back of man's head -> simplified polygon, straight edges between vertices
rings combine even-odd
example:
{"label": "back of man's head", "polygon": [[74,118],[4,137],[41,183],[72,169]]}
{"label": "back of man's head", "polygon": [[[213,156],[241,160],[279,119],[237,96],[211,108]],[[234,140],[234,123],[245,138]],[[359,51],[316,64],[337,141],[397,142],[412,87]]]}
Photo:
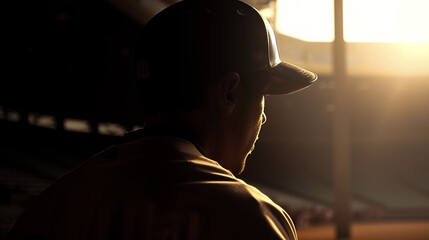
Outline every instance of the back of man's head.
{"label": "back of man's head", "polygon": [[[151,19],[144,27],[140,33],[137,40],[136,58],[138,77],[138,89],[141,96],[146,117],[162,112],[171,112],[187,110],[191,110],[203,103],[206,90],[211,83],[227,72],[236,72],[240,74],[249,74],[259,71],[269,71],[281,63],[278,53],[273,31],[267,20],[254,8],[237,0],[184,0],[166,8]],[[290,89],[280,92],[287,93],[303,88],[317,79],[315,75],[302,69],[297,69],[288,70],[296,75],[300,75],[296,85]]]}

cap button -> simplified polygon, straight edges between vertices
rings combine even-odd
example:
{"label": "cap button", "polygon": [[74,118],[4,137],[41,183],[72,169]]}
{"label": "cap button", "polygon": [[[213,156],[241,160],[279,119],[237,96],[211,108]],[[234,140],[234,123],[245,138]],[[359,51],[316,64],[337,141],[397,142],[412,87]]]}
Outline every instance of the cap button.
{"label": "cap button", "polygon": [[237,13],[242,16],[246,15],[245,14],[245,11],[242,9],[237,9]]}

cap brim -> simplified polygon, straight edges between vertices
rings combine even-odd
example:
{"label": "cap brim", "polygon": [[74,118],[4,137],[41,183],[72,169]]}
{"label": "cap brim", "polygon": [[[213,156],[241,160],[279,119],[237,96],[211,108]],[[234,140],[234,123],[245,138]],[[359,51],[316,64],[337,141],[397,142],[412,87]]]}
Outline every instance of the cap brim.
{"label": "cap brim", "polygon": [[308,87],[315,82],[319,78],[316,74],[312,72],[287,62],[281,62],[275,66],[270,69],[271,78],[271,82],[269,86],[266,90],[266,94],[273,95],[290,94],[304,89]]}

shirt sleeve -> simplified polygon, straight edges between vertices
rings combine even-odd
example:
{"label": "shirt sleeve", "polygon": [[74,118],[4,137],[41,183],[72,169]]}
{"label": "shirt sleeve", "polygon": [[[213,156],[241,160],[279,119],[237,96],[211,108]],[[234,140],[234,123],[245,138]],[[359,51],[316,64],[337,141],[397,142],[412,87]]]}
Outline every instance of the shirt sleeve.
{"label": "shirt sleeve", "polygon": [[184,215],[172,222],[177,222],[188,223],[183,226],[177,227],[176,229],[186,230],[187,234],[177,234],[179,235],[194,236],[186,239],[221,239],[225,240],[232,239],[254,239],[287,240],[297,240],[297,234],[292,220],[286,211],[257,189],[253,187],[239,183],[230,183],[228,184],[204,184],[205,186],[199,189],[198,194],[194,195],[187,191],[188,189],[183,192],[183,198],[176,199],[177,206],[185,209],[169,211],[172,212],[183,212]]}

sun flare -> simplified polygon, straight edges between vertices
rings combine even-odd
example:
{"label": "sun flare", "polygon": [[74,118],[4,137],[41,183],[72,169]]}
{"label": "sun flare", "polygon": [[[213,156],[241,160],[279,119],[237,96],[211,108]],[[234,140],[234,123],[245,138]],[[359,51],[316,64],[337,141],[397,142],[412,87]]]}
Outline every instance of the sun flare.
{"label": "sun flare", "polygon": [[[344,39],[348,42],[425,42],[429,41],[429,16],[428,12],[429,6],[429,1],[425,0],[344,0],[343,6],[344,14]],[[334,38],[334,0],[277,0],[276,13],[276,28],[281,33],[307,41],[314,42],[331,42]]]}

